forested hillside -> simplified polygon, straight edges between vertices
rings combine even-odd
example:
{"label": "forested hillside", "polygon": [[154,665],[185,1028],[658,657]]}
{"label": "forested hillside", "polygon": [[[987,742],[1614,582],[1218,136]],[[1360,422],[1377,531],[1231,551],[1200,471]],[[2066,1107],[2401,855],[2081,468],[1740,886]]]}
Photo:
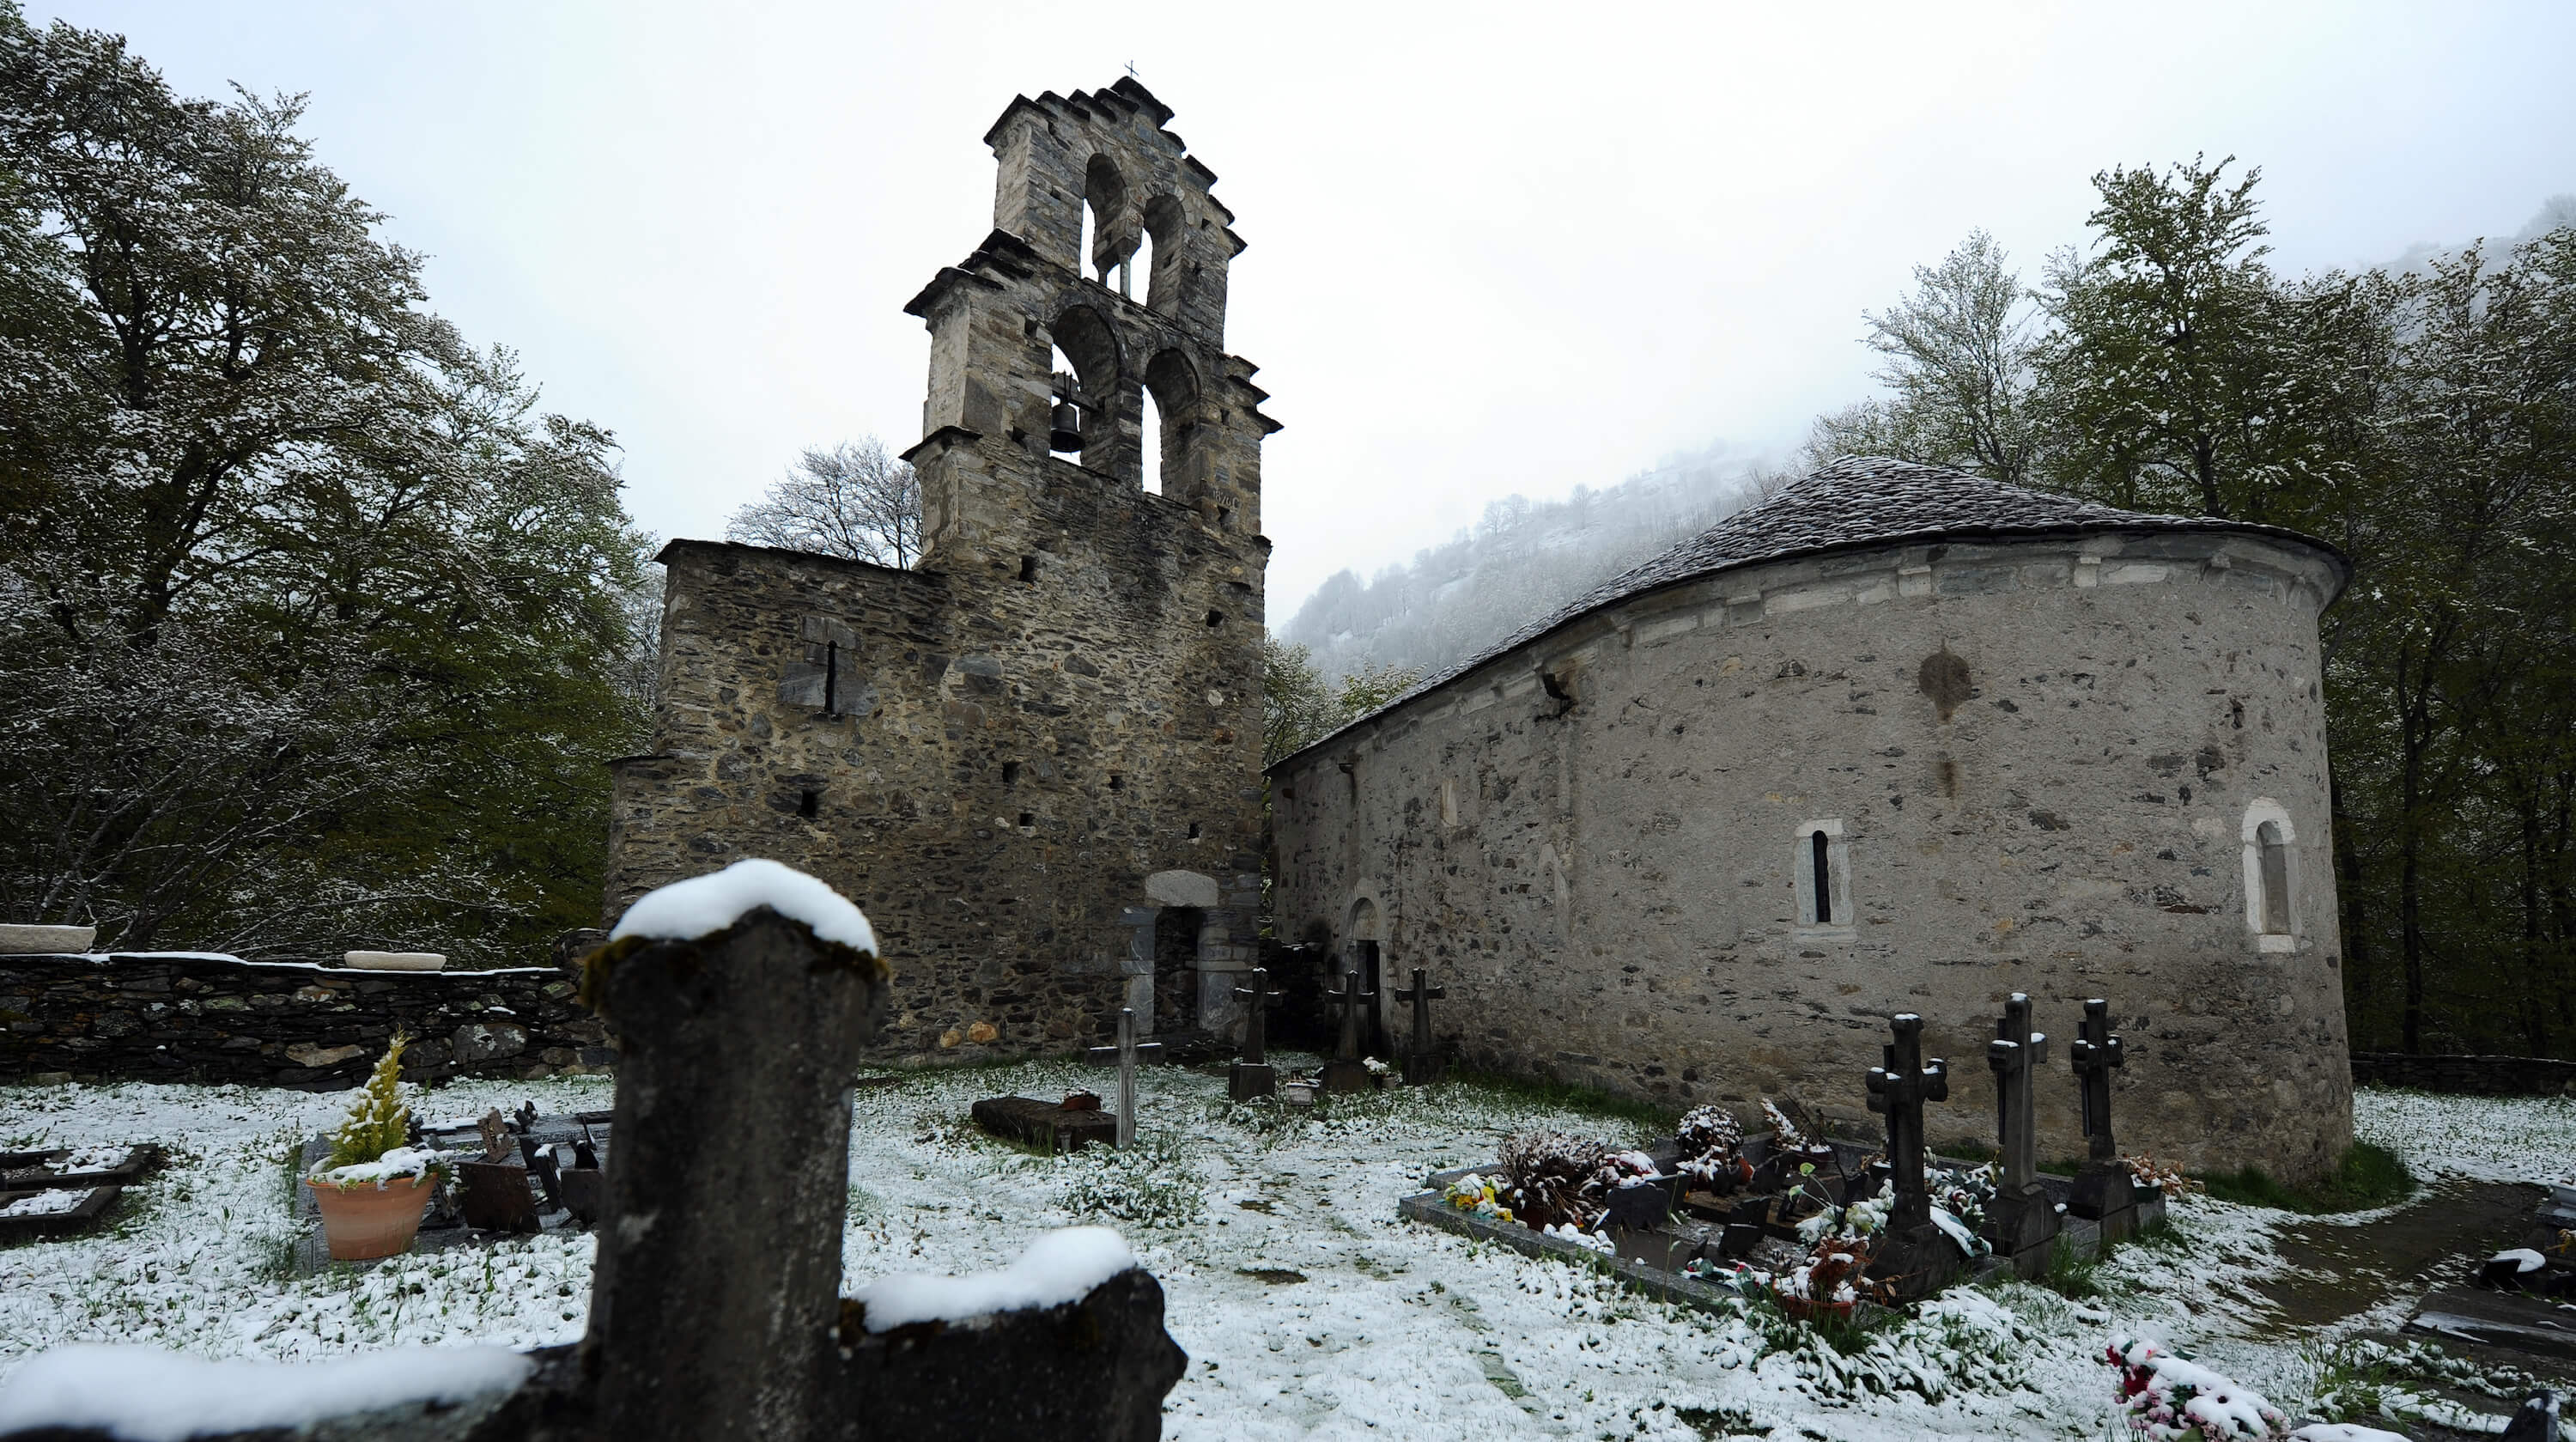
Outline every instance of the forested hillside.
{"label": "forested hillside", "polygon": [[1329,682],[1377,666],[1432,673],[1503,638],[1532,618],[1549,612],[1606,577],[1671,547],[1744,505],[1763,470],[1761,460],[1718,443],[1696,453],[1674,456],[1600,491],[1578,484],[1566,500],[1535,501],[1516,495],[1491,503],[1475,526],[1364,583],[1348,569],[1332,576],[1277,631],[1283,641],[1305,647],[1316,668]]}

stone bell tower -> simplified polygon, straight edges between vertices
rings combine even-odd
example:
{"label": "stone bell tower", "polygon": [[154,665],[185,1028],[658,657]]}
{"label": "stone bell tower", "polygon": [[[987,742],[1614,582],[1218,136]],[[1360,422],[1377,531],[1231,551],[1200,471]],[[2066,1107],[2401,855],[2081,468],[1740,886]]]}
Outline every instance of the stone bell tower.
{"label": "stone bell tower", "polygon": [[[1111,497],[1140,494],[1145,446],[1156,448],[1164,504],[1181,508],[1228,547],[1259,543],[1259,444],[1277,425],[1261,415],[1253,365],[1223,351],[1228,266],[1244,246],[1210,189],[1216,178],[1164,125],[1173,113],[1131,77],[1103,92],[1015,99],[985,137],[1000,163],[992,231],[968,259],[942,271],[907,307],[933,334],[922,442],[909,454],[922,479],[928,552],[941,568],[1015,570],[1032,549],[1065,539],[1074,522],[1132,531],[1138,512]],[[1075,509],[1050,491],[1097,492],[1099,499]],[[1146,396],[1159,416],[1159,434],[1144,433]],[[1082,255],[1086,210],[1091,220],[1090,253]],[[1247,574],[1258,605],[1259,562]],[[1050,363],[1060,350],[1070,372]]]}
{"label": "stone bell tower", "polygon": [[[1061,918],[1097,909],[1127,981],[1123,996],[1156,1033],[1225,1027],[1234,1020],[1233,973],[1251,964],[1260,867],[1260,663],[1268,541],[1260,535],[1260,442],[1278,426],[1260,413],[1253,365],[1224,351],[1228,266],[1244,246],[1210,189],[1216,178],[1165,125],[1173,113],[1131,77],[1104,91],[1014,99],[985,137],[999,161],[993,228],[966,260],[944,269],[905,307],[931,331],[923,439],[906,454],[921,479],[926,541],[923,569],[953,576],[1021,653],[1014,715],[982,714],[986,729],[1045,735],[994,816],[1021,816],[1038,787],[1076,791],[1085,818],[1047,869]],[[1159,459],[1159,493],[1145,489],[1145,447]]]}

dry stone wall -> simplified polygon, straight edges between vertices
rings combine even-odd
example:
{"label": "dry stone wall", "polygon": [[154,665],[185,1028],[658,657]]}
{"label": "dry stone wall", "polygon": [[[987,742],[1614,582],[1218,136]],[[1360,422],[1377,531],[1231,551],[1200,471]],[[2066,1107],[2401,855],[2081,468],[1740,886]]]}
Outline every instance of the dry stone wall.
{"label": "dry stone wall", "polygon": [[[2316,618],[2337,577],[2323,553],[2250,536],[2184,532],[1885,547],[1740,567],[1628,600],[1563,625],[1274,768],[1280,934],[1346,949],[1356,936],[1380,938],[1388,976],[1426,965],[1449,990],[1435,1017],[1469,1058],[1678,1104],[1788,1097],[1851,1128],[1870,1128],[1862,1084],[1896,1011],[1923,1013],[1927,1052],[1953,1060],[1950,1103],[1935,1110],[1935,1139],[1990,1134],[1993,1084],[1979,1057],[2009,991],[2032,993],[2041,1029],[2070,1037],[2085,996],[2109,997],[2129,1048],[2114,1114],[2123,1146],[2201,1169],[2255,1164],[2303,1180],[2331,1166],[2351,1137]],[[2291,893],[2284,934],[2263,935],[2253,829],[2275,815],[2293,832],[2277,860]],[[2076,1093],[2062,1060],[2040,1087],[2043,1156],[2080,1157]]]}
{"label": "dry stone wall", "polygon": [[572,975],[555,967],[448,972],[376,972],[290,962],[251,962],[207,954],[114,954],[107,956],[0,956],[0,1079],[66,1074],[76,1079],[225,1083],[331,1090],[362,1082],[397,1027],[414,1038],[405,1055],[405,1077],[418,1082],[464,1076],[528,1078],[611,1069],[615,1053],[604,1024],[577,1003]]}

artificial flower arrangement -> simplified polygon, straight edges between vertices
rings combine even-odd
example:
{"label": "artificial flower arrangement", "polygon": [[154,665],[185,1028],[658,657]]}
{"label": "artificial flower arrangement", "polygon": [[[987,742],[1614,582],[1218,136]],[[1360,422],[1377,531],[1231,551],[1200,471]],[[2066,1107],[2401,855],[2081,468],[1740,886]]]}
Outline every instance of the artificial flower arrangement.
{"label": "artificial flower arrangement", "polygon": [[2119,1371],[2118,1396],[2135,1432],[2153,1442],[2270,1442],[2289,1436],[2289,1420],[2260,1395],[2211,1370],[2148,1343],[2119,1338],[2106,1348],[2101,1360]]}
{"label": "artificial flower arrangement", "polygon": [[1444,1190],[1444,1200],[1453,1207],[1472,1214],[1503,1222],[1515,1221],[1513,1211],[1498,1200],[1498,1182],[1476,1173],[1470,1173],[1451,1182]]}
{"label": "artificial flower arrangement", "polygon": [[2183,1174],[2176,1168],[2159,1163],[2150,1155],[2121,1158],[2137,1187],[2156,1187],[2169,1199],[2177,1199],[2188,1194],[2206,1191],[2204,1184]]}

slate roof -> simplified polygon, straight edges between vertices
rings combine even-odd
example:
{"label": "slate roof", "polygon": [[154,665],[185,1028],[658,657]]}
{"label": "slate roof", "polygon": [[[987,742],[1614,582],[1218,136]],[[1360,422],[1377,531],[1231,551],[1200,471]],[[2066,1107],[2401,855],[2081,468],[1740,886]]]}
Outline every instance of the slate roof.
{"label": "slate roof", "polygon": [[1846,456],[1793,483],[1769,500],[1737,512],[1683,543],[1596,586],[1472,658],[1432,675],[1386,705],[1294,753],[1302,755],[1354,726],[1403,707],[1457,678],[1589,613],[1645,594],[1743,566],[1823,553],[1952,539],[2028,537],[2086,531],[2244,533],[2300,545],[2331,558],[2346,581],[2350,563],[2334,546],[2285,528],[2206,517],[2137,512],[1999,482],[1960,471],[1888,458]]}

